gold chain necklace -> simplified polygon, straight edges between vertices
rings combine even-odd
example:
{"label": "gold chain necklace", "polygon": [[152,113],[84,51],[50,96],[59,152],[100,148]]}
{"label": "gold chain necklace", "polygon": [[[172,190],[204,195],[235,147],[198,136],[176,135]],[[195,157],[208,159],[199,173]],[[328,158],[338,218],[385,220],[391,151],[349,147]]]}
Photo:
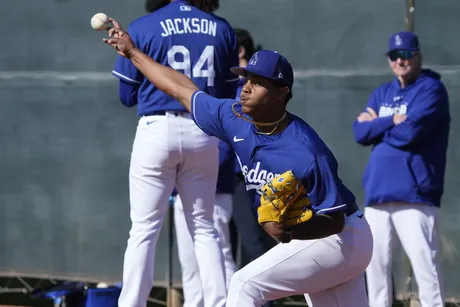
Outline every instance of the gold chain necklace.
{"label": "gold chain necklace", "polygon": [[271,126],[275,126],[275,127],[272,131],[267,133],[262,132],[258,132],[256,133],[269,135],[273,133],[282,121],[286,118],[287,114],[287,112],[285,111],[282,117],[279,119],[273,122],[264,123],[255,121],[246,117],[235,110],[235,105],[240,104],[239,102],[235,102],[232,106],[232,110],[236,116],[246,121],[258,126],[262,126],[266,127]]}
{"label": "gold chain necklace", "polygon": [[268,132],[254,131],[258,134],[269,135],[272,135],[278,127],[279,126],[281,122],[279,122],[270,132]]}

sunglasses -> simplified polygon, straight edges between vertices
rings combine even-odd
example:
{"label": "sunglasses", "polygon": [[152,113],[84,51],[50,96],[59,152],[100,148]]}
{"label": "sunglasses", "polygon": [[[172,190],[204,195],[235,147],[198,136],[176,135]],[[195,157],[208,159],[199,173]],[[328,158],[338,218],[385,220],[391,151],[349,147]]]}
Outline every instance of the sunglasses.
{"label": "sunglasses", "polygon": [[388,53],[388,58],[393,62],[397,60],[398,59],[405,60],[410,59],[414,57],[419,53],[417,52],[406,50],[394,50]]}

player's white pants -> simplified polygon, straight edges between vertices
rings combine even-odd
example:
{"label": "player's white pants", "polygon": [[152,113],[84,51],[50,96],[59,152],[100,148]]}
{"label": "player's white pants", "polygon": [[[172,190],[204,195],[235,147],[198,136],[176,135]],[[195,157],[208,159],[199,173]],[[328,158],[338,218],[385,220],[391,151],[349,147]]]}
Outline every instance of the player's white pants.
{"label": "player's white pants", "polygon": [[119,301],[119,307],[144,307],[153,284],[155,250],[159,234],[168,206],[168,200],[175,185],[182,198],[184,210],[192,223],[187,224],[194,239],[197,262],[201,273],[205,304],[208,307],[224,306],[226,299],[226,289],[223,259],[217,239],[217,233],[213,224],[213,212],[218,169],[218,139],[208,136],[195,125],[189,114],[177,116],[168,112],[165,116],[152,116],[142,117],[139,121],[131,158],[130,171],[130,214],[132,225],[124,260],[123,275],[123,286]]}
{"label": "player's white pants", "polygon": [[393,298],[391,274],[392,270],[392,249],[396,241],[395,232],[398,237],[410,261],[419,290],[420,303],[422,307],[443,307],[443,286],[439,262],[436,257],[439,250],[439,238],[438,223],[439,207],[420,204],[394,203],[388,203],[365,208],[365,215],[370,224],[374,239],[374,250],[371,262],[366,271],[370,307],[391,307]]}
{"label": "player's white pants", "polygon": [[[182,205],[180,194],[175,198],[174,207],[174,214],[179,260],[181,264],[182,274],[182,281],[184,297],[184,303],[183,307],[204,307],[203,292],[201,284],[200,272],[198,268],[197,262],[194,251],[192,238],[189,233],[187,225],[193,223],[192,216],[185,214]],[[230,280],[235,270],[235,263],[233,259],[232,249],[230,239],[229,223],[232,216],[232,194],[216,194],[216,202],[214,208],[214,225],[217,230],[224,258],[227,287],[229,286]],[[207,270],[214,270],[214,267],[208,267]],[[190,220],[187,224],[186,218]]]}
{"label": "player's white pants", "polygon": [[264,302],[294,295],[304,294],[310,307],[368,307],[368,301],[365,288],[364,272],[370,261],[372,252],[372,235],[368,224],[360,211],[346,218],[346,223],[343,231],[339,234],[316,240],[293,240],[286,244],[278,244],[263,255],[235,273],[232,278],[226,307],[260,307]]}

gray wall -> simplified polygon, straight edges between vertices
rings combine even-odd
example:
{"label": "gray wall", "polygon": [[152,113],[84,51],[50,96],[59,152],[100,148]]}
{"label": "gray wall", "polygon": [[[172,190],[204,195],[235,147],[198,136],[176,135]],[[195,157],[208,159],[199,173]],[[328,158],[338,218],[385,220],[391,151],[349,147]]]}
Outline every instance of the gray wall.
{"label": "gray wall", "polygon": [[[0,124],[0,272],[38,276],[49,275],[58,277],[116,281],[120,279],[123,256],[129,229],[128,169],[131,149],[136,123],[135,109],[126,109],[117,100],[117,83],[109,74],[98,81],[84,79],[64,81],[48,77],[41,80],[18,76],[11,80],[3,79],[0,85],[0,113],[3,119]],[[162,283],[166,277],[168,241],[166,221],[157,252],[159,263],[155,278]],[[175,280],[179,280],[179,270],[175,271]],[[174,268],[178,269],[176,255]]]}
{"label": "gray wall", "polygon": [[[115,281],[120,279],[123,254],[129,228],[128,209],[128,164],[136,122],[135,110],[123,108],[117,99],[117,82],[110,74],[116,55],[100,41],[105,34],[92,31],[89,25],[90,17],[97,12],[105,12],[117,18],[125,25],[143,13],[143,2],[98,0],[94,1],[48,0],[36,1],[0,1],[0,24],[4,30],[2,50],[0,54],[0,217],[0,272],[7,274],[46,275]],[[226,17],[235,27],[249,28],[258,43],[285,54],[290,60],[297,72],[294,99],[288,108],[307,120],[327,142],[339,160],[341,177],[362,200],[361,176],[370,150],[354,144],[351,123],[362,108],[375,87],[391,78],[384,57],[387,39],[392,32],[404,29],[404,0],[373,1],[355,0],[348,1],[264,0],[222,0],[219,15]],[[460,240],[457,220],[460,197],[457,159],[459,126],[454,115],[460,113],[460,55],[452,29],[458,29],[459,3],[453,0],[438,2],[420,0],[416,2],[415,20],[427,65],[444,65],[440,69],[450,93],[453,117],[451,142],[442,213],[443,248],[442,261],[448,295],[460,297],[460,283],[455,276]],[[167,235],[165,226],[157,253],[156,281],[164,281],[166,276]],[[405,260],[399,252],[394,269],[399,292],[404,291]],[[178,261],[175,257],[175,280],[179,281]]]}
{"label": "gray wall", "polygon": [[[225,17],[235,26],[248,28],[266,48],[275,49],[287,56],[296,68],[345,68],[367,67],[384,64],[383,55],[387,36],[403,27],[404,4],[402,0],[369,1],[361,0],[340,1],[334,0],[310,1],[300,0],[222,0],[219,15]],[[90,29],[90,19],[95,12],[104,12],[116,18],[125,25],[143,13],[143,0],[135,1],[118,1],[116,6],[111,0],[90,1],[52,0],[31,1],[27,0],[15,0],[0,2],[0,21],[6,30],[6,40],[12,44],[6,44],[0,55],[0,70],[65,70],[105,71],[112,68],[114,55],[100,40],[103,35]]]}

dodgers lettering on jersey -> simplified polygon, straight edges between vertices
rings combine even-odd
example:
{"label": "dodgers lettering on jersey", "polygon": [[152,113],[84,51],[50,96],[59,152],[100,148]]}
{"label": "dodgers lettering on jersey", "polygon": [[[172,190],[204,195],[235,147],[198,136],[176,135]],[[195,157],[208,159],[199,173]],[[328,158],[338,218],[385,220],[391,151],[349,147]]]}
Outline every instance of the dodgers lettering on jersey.
{"label": "dodgers lettering on jersey", "polygon": [[[346,211],[348,206],[355,206],[355,197],[344,185],[337,175],[338,164],[331,152],[313,129],[298,117],[291,115],[292,121],[280,134],[269,136],[256,133],[254,125],[239,118],[232,112],[233,99],[217,99],[208,95],[201,91],[196,91],[192,97],[192,114],[195,121],[200,128],[209,135],[213,135],[228,143],[233,147],[245,178],[247,190],[253,194],[255,209],[260,205],[260,187],[268,181],[288,170],[292,170],[296,176],[300,179],[308,191],[307,195],[311,201],[313,209],[318,213],[323,213],[337,211]],[[237,104],[236,109],[241,113],[241,106]]]}
{"label": "dodgers lettering on jersey", "polygon": [[238,155],[237,154],[237,159],[240,166],[240,169],[244,177],[246,182],[246,186],[247,190],[253,190],[253,189],[257,190],[267,182],[271,181],[272,179],[281,174],[271,172],[267,172],[267,170],[261,168],[261,163],[257,162],[254,168],[250,169],[247,165],[243,165]]}
{"label": "dodgers lettering on jersey", "polygon": [[[223,98],[234,98],[239,78],[230,72],[230,67],[237,66],[239,61],[236,35],[227,21],[213,14],[208,14],[190,5],[185,1],[177,0],[152,13],[137,19],[130,24],[127,30],[136,46],[160,64],[171,67],[191,78],[198,88],[216,97]],[[142,74],[129,60],[119,55],[112,74],[124,82],[138,88],[137,94],[138,115],[146,115],[161,111],[186,111],[184,107],[174,99],[158,89],[142,75]]]}

